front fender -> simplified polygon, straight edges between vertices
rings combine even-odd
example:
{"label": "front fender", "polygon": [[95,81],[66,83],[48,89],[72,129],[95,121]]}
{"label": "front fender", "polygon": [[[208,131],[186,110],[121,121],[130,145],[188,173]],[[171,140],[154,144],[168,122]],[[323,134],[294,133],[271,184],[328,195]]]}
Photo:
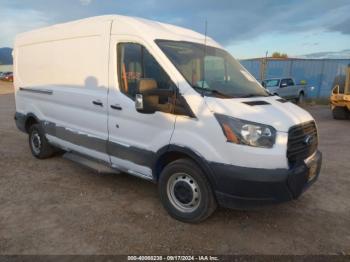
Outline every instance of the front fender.
{"label": "front fender", "polygon": [[152,165],[152,172],[154,175],[155,183],[158,179],[159,172],[158,167],[159,162],[164,155],[173,153],[175,154],[179,153],[186,156],[194,161],[202,170],[206,176],[213,187],[217,186],[216,185],[214,177],[214,175],[208,161],[198,152],[188,147],[181,145],[174,144],[170,144],[166,146],[165,146],[157,151],[154,163]]}

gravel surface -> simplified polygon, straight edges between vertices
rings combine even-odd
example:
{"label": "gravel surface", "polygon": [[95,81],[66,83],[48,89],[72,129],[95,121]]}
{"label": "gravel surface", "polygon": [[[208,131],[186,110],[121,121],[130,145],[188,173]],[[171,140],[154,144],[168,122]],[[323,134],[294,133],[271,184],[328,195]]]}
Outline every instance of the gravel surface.
{"label": "gravel surface", "polygon": [[[46,160],[38,160],[31,156],[26,135],[17,130],[13,118],[15,110],[13,94],[0,95],[0,254],[174,254],[350,254],[350,121],[337,121],[332,119],[329,107],[323,106],[315,106],[306,108],[315,116],[319,127],[320,139],[320,149],[324,155],[323,167],[319,180],[296,201],[252,211],[239,211],[219,209],[206,221],[198,225],[184,224],[169,217],[158,199],[157,187],[153,184],[125,174],[113,175],[99,175],[59,156]],[[0,94],[11,92],[12,88],[9,84],[0,82]]]}

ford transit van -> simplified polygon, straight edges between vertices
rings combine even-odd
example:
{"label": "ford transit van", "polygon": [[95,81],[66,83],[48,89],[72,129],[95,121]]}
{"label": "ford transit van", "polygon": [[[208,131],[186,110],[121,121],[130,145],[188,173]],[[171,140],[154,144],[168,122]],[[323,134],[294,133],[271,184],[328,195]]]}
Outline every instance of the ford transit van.
{"label": "ford transit van", "polygon": [[112,172],[124,172],[157,183],[162,204],[172,217],[185,222],[199,222],[208,217],[218,205],[231,208],[241,208],[254,207],[296,199],[317,179],[321,165],[321,154],[318,150],[318,137],[316,124],[312,116],[300,107],[267,92],[246,69],[216,42],[210,38],[190,30],[167,24],[136,18],[114,15],[91,18],[53,26],[18,35],[15,41],[14,64],[16,109],[15,120],[18,128],[28,134],[31,152],[38,160],[50,157],[58,150],[65,151],[67,157],[100,170],[107,169]]}

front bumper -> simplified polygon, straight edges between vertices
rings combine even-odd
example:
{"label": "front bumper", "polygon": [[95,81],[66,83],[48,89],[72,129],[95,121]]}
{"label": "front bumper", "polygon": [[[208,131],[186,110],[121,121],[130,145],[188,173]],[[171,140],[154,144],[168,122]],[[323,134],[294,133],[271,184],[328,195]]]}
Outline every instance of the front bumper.
{"label": "front bumper", "polygon": [[16,125],[19,130],[23,132],[27,132],[26,129],[25,125],[26,119],[26,115],[25,115],[21,113],[16,112],[14,118]]}
{"label": "front bumper", "polygon": [[216,163],[211,163],[210,165],[214,175],[214,188],[217,200],[220,206],[231,208],[244,208],[255,207],[268,204],[279,203],[289,201],[297,198],[312,184],[317,180],[320,172],[322,161],[322,156],[321,152],[317,151],[305,161],[290,169],[263,169],[239,167],[235,166]]}

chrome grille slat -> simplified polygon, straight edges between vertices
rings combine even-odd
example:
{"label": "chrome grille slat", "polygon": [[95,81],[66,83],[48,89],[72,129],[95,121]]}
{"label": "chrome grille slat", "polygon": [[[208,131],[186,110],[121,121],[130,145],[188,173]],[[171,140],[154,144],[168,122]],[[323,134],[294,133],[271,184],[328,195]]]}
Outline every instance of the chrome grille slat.
{"label": "chrome grille slat", "polygon": [[[315,121],[310,121],[290,128],[288,134],[287,157],[290,165],[294,165],[296,163],[305,159],[311,155],[317,150],[318,142],[318,136]],[[312,144],[306,144],[305,140],[308,136],[313,136]]]}
{"label": "chrome grille slat", "polygon": [[317,135],[317,132],[307,132],[306,130],[306,132],[300,135],[296,136],[291,139],[290,138],[290,142],[299,142],[300,140],[301,139],[305,137],[305,133],[309,134],[309,135],[313,134],[311,135]]}

